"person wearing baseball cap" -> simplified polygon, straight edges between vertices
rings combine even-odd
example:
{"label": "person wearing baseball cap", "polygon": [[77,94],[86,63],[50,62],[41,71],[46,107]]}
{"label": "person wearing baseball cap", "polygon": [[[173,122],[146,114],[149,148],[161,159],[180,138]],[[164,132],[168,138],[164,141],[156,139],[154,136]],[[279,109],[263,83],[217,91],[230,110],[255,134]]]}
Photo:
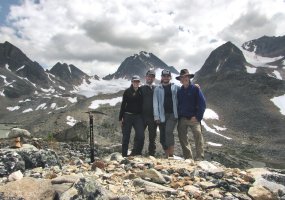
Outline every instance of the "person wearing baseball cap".
{"label": "person wearing baseball cap", "polygon": [[[155,79],[155,71],[151,69],[146,72],[145,80],[145,84],[144,85],[140,87],[142,92],[143,100],[142,109],[142,113],[144,124],[144,131],[147,127],[148,128],[149,138],[148,155],[153,156],[155,156],[156,150],[156,140],[157,132],[156,134],[157,126],[157,125],[154,120],[153,109],[153,94],[155,87],[154,83]],[[137,141],[136,138],[135,141]]]}
{"label": "person wearing baseball cap", "polygon": [[194,74],[189,73],[188,69],[182,69],[179,76],[175,78],[180,81],[182,85],[180,89],[177,93],[178,103],[178,114],[179,118],[177,127],[179,140],[182,148],[184,159],[193,159],[193,157],[190,144],[188,140],[187,132],[189,127],[193,134],[195,142],[196,153],[195,160],[204,160],[204,141],[201,129],[201,121],[203,117],[206,107],[205,97],[200,89],[197,85],[192,84],[190,79],[194,77]]}
{"label": "person wearing baseball cap", "polygon": [[154,119],[158,125],[160,130],[160,142],[165,152],[165,156],[168,158],[173,158],[174,154],[174,129],[177,123],[178,116],[177,109],[177,92],[180,87],[170,82],[171,78],[171,72],[165,69],[161,73],[161,83],[155,88],[153,96],[153,101]]}
{"label": "person wearing baseball cap", "polygon": [[143,102],[141,89],[139,88],[140,84],[140,77],[136,75],[134,75],[131,79],[131,86],[125,90],[123,95],[120,112],[119,117],[119,121],[121,122],[123,138],[122,139],[122,156],[127,158],[128,154],[128,148],[130,137],[132,127],[135,131],[136,144],[132,150],[131,155],[141,155],[142,153],[144,137],[144,128],[142,116],[142,102]]}

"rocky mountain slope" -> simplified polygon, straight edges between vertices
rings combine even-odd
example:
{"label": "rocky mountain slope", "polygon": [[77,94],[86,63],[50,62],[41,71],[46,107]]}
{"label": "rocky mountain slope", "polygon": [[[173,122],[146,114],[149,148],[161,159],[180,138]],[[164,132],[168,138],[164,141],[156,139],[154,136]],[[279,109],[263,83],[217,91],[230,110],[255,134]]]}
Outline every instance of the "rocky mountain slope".
{"label": "rocky mountain slope", "polygon": [[[248,62],[244,56],[242,51],[232,43],[228,42],[219,47],[211,53],[200,70],[196,74],[194,80],[200,84],[207,100],[208,106],[217,112],[220,118],[220,122],[222,121],[226,128],[226,131],[217,131],[231,138],[230,140],[226,140],[220,137],[213,138],[213,141],[224,144],[224,148],[228,148],[233,154],[247,156],[273,166],[276,165],[282,166],[285,161],[285,151],[284,147],[285,139],[284,133],[285,127],[285,116],[281,114],[279,108],[274,105],[271,99],[285,94],[285,81],[271,76],[263,70],[257,70],[254,74],[249,69],[257,67]],[[209,126],[212,128],[215,130],[215,126]]]}
{"label": "rocky mountain slope", "polygon": [[116,72],[112,74],[107,75],[102,79],[108,80],[113,79],[124,78],[129,79],[134,75],[139,75],[140,77],[144,77],[146,73],[149,69],[167,69],[171,71],[173,73],[178,74],[178,71],[173,67],[166,64],[161,60],[153,54],[142,51],[138,54],[136,54],[133,56],[127,57],[121,64]]}

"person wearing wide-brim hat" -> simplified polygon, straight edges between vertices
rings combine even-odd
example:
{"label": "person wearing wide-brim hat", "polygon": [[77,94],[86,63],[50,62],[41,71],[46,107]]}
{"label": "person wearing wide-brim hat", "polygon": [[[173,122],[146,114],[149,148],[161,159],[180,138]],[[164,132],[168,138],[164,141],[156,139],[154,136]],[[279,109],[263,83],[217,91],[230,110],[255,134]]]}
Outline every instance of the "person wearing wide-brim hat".
{"label": "person wearing wide-brim hat", "polygon": [[178,114],[179,118],[177,127],[179,140],[183,151],[183,155],[185,159],[193,159],[193,157],[190,144],[188,140],[187,132],[189,127],[193,134],[195,142],[196,152],[195,160],[202,160],[204,157],[204,141],[203,136],[201,130],[201,121],[203,117],[206,108],[206,104],[204,96],[200,88],[192,84],[190,79],[194,77],[194,74],[189,73],[188,69],[182,69],[179,76],[175,78],[180,81],[182,85],[180,89],[177,93],[178,103]]}
{"label": "person wearing wide-brim hat", "polygon": [[180,71],[180,75],[176,77],[177,80],[181,80],[179,79],[186,76],[188,76],[190,79],[194,77],[194,74],[190,74],[188,70],[187,69],[183,69]]}
{"label": "person wearing wide-brim hat", "polygon": [[141,89],[139,88],[140,82],[140,77],[136,75],[134,75],[131,79],[131,86],[124,91],[121,107],[119,116],[119,120],[121,123],[123,136],[122,141],[122,156],[127,158],[128,154],[128,148],[130,137],[132,126],[135,130],[135,132],[136,144],[132,150],[131,155],[141,155],[142,153],[144,137],[144,128],[142,116],[142,101],[143,101]]}

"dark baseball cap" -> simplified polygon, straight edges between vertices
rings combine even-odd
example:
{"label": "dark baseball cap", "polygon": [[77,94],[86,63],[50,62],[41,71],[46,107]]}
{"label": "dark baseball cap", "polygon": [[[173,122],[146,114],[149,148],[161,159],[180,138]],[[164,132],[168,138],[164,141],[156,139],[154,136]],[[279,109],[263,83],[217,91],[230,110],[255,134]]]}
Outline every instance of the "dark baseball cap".
{"label": "dark baseball cap", "polygon": [[151,75],[155,76],[155,71],[153,70],[149,70],[146,72],[146,76]]}
{"label": "dark baseball cap", "polygon": [[161,76],[166,75],[167,75],[171,76],[171,72],[168,70],[164,69],[161,74]]}
{"label": "dark baseball cap", "polygon": [[134,75],[134,77],[133,75],[131,81],[140,81],[140,77],[138,75]]}

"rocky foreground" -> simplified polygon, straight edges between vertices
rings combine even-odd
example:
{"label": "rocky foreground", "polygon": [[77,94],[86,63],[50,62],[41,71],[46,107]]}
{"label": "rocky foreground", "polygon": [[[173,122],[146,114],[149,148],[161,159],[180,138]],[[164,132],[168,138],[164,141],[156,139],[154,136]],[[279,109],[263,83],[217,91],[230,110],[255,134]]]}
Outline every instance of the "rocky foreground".
{"label": "rocky foreground", "polygon": [[203,199],[243,200],[258,199],[264,200],[273,199],[280,199],[285,200],[285,170],[281,170],[262,168],[243,169],[233,168],[227,168],[216,162],[184,160],[178,157],[172,160],[161,158],[139,156],[124,158],[117,151],[119,146],[100,148],[94,163],[90,163],[89,154],[90,150],[88,144],[80,143],[68,143],[46,142],[40,139],[34,139],[24,144],[21,148],[13,149],[9,148],[8,141],[0,140],[0,199],[9,200],[33,200],[48,199],[52,200],[59,199],[66,200],[73,199],[119,199],[123,200],[134,199]]}

